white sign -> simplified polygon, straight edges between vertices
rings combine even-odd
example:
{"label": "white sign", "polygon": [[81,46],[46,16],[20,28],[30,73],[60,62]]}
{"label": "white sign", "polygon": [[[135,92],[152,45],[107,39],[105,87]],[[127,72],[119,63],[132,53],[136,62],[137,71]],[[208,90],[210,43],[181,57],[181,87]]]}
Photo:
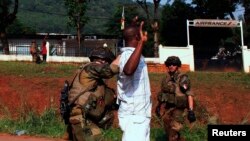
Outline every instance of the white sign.
{"label": "white sign", "polygon": [[193,19],[194,25],[194,26],[199,27],[237,27],[239,22],[235,20],[221,20],[205,19],[195,19],[194,21]]}

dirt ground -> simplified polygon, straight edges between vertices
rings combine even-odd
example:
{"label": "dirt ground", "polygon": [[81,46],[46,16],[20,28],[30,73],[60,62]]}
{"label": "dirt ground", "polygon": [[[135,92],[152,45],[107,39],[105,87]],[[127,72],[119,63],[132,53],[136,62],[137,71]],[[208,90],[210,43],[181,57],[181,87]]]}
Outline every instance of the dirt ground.
{"label": "dirt ground", "polygon": [[2,133],[1,135],[0,133],[0,140],[3,141],[65,141],[60,139],[44,138],[38,137],[24,136],[26,135],[19,136],[7,134]]}
{"label": "dirt ground", "polygon": [[[6,113],[14,117],[28,112],[31,110],[36,111],[40,113],[52,106],[60,107],[59,106],[60,91],[65,80],[65,78],[26,78],[22,76],[4,76],[0,74],[0,116],[6,115]],[[218,118],[219,123],[226,124],[240,124],[245,122],[249,124],[250,122],[250,89],[245,89],[239,88],[235,86],[224,84],[216,85],[213,89],[204,84],[200,84],[198,88],[194,88],[193,91],[198,94],[195,99],[199,104],[200,106],[205,107],[208,112],[210,117],[215,116]],[[151,88],[153,99],[153,108],[155,105],[156,95],[160,87],[159,84],[151,83]],[[0,135],[0,140],[6,140],[2,138],[6,135]],[[108,83],[115,88],[114,82]],[[117,126],[117,118],[114,124],[114,126]],[[13,137],[10,141],[16,141]],[[36,140],[39,141],[47,141],[45,140]],[[201,120],[198,116],[198,120]],[[30,141],[34,141],[31,138]],[[21,139],[17,141],[22,141]],[[28,140],[26,136],[26,140]]]}

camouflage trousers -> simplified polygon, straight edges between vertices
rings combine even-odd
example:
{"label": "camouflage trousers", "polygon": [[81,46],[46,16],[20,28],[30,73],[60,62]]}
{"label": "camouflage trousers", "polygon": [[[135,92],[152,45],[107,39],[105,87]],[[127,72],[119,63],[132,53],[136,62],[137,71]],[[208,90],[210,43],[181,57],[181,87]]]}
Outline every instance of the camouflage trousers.
{"label": "camouflage trousers", "polygon": [[185,120],[186,115],[184,111],[184,109],[170,108],[171,109],[166,109],[166,111],[162,118],[163,119],[165,132],[166,132],[168,137],[168,141],[184,141],[184,139],[180,137],[180,132],[183,128],[183,127]]}
{"label": "camouflage trousers", "polygon": [[81,108],[75,107],[74,107],[71,112],[71,116],[69,120],[70,121],[72,133],[73,141],[101,141],[101,130],[97,125],[92,122],[88,121],[89,120],[84,119]]}

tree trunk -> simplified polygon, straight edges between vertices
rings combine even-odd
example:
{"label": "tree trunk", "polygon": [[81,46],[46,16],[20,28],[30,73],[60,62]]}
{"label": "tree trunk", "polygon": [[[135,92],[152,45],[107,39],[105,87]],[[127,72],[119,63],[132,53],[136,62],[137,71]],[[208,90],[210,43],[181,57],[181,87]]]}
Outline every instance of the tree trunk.
{"label": "tree trunk", "polygon": [[78,48],[78,56],[80,56],[81,42],[81,34],[80,23],[78,23],[77,26],[77,34]]}
{"label": "tree trunk", "polygon": [[159,57],[159,48],[158,50],[159,42],[159,28],[158,21],[155,21],[151,26],[153,30],[154,38],[154,57]]}
{"label": "tree trunk", "polygon": [[6,32],[5,31],[1,31],[0,34],[0,38],[2,43],[3,49],[3,53],[9,55],[10,54],[9,49],[8,38],[7,40]]}
{"label": "tree trunk", "polygon": [[0,29],[0,39],[2,43],[4,54],[10,54],[8,41],[7,36],[6,29],[9,25],[13,23],[16,18],[16,15],[18,11],[18,6],[19,0],[15,0],[14,7],[14,9],[12,13],[9,13],[9,12],[8,8],[11,6],[6,5],[2,6],[1,4],[1,9],[3,13],[0,14],[2,14],[1,20],[0,24],[1,22]]}
{"label": "tree trunk", "polygon": [[153,1],[154,3],[154,22],[152,26],[154,33],[154,57],[159,57],[159,48],[158,50],[159,42],[159,24],[158,15],[158,11],[159,5],[161,0],[155,0]]}
{"label": "tree trunk", "polygon": [[154,32],[154,57],[159,57],[159,47],[158,49],[159,43],[159,33],[158,32]]}

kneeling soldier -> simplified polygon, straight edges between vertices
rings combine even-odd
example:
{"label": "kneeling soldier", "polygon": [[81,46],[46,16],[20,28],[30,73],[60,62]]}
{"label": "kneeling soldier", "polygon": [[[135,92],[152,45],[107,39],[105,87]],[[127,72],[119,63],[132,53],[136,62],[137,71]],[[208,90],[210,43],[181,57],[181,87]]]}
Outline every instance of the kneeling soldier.
{"label": "kneeling soldier", "polygon": [[118,71],[118,67],[110,63],[115,59],[114,54],[107,48],[99,47],[92,51],[89,57],[91,62],[84,65],[80,68],[72,81],[68,95],[68,99],[70,107],[69,125],[70,125],[72,132],[73,141],[89,141],[100,140],[101,134],[101,128],[105,128],[109,127],[112,123],[113,117],[112,108],[112,104],[115,103],[115,94],[113,90],[106,85],[104,79],[108,79],[113,77]]}

